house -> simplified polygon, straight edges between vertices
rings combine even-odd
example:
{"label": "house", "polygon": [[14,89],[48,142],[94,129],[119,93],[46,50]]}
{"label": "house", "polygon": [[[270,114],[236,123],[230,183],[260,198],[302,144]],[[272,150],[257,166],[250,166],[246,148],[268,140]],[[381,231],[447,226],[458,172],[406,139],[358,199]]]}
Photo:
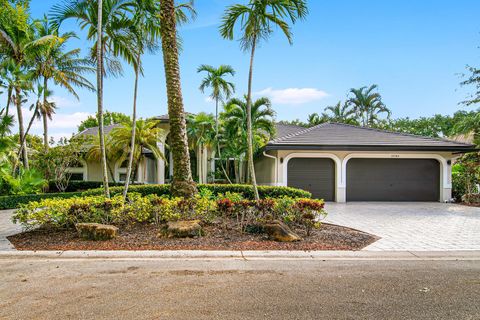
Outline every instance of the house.
{"label": "house", "polygon": [[471,144],[362,127],[337,123],[325,123],[307,129],[299,127],[295,130],[291,125],[286,128],[279,127],[280,134],[265,146],[263,155],[256,163],[258,183],[264,184],[292,186],[310,191],[315,196],[330,201],[344,202],[356,201],[447,201],[451,199],[452,184],[451,177],[451,165],[453,160],[466,152],[475,151],[475,146]]}
{"label": "house", "polygon": [[[264,185],[290,186],[308,190],[316,197],[338,202],[355,201],[445,201],[451,200],[451,165],[453,160],[466,152],[475,151],[475,145],[447,140],[386,131],[337,123],[325,123],[307,129],[293,125],[277,124],[277,135],[256,155],[255,164],[257,183]],[[162,184],[170,181],[173,166],[169,149],[164,147],[168,144],[168,134],[159,143],[169,163],[161,159],[155,159],[149,150],[144,150],[145,157],[138,167],[137,182]],[[211,182],[208,175],[215,170],[214,151],[202,146],[192,154],[192,170],[200,183]],[[99,161],[85,161],[82,168],[75,168],[83,180],[100,181],[102,177]],[[125,179],[126,161],[121,163],[113,161],[109,165],[110,179],[121,181]],[[155,118],[159,121],[159,125],[167,134],[169,130],[168,115]],[[78,135],[98,135],[98,128],[90,128]],[[106,132],[110,132],[114,125],[105,127]]]}

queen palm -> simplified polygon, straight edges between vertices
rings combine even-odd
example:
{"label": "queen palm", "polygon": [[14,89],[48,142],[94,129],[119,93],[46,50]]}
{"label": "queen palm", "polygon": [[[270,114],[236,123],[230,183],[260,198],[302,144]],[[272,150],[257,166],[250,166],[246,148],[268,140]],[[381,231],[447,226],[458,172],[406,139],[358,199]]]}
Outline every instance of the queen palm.
{"label": "queen palm", "polygon": [[58,34],[58,30],[52,26],[47,17],[43,18],[38,31],[40,36],[54,35],[58,37],[59,41],[49,46],[42,47],[35,55],[35,62],[34,73],[36,78],[42,83],[43,89],[43,101],[41,104],[40,113],[42,117],[43,125],[44,147],[46,152],[49,148],[48,127],[48,119],[52,119],[54,112],[53,104],[47,100],[48,96],[51,92],[48,88],[49,81],[52,80],[55,84],[64,88],[72,94],[75,98],[79,99],[74,87],[86,88],[90,90],[94,91],[94,86],[82,75],[95,71],[88,59],[79,58],[80,53],[80,49],[75,49],[67,51],[65,47],[69,39],[76,35],[72,33]]}
{"label": "queen palm", "polygon": [[[229,65],[221,65],[217,68],[203,64],[197,70],[197,72],[205,72],[208,74],[202,80],[200,87],[201,92],[204,93],[207,88],[211,88],[210,98],[215,101],[215,125],[216,141],[218,156],[221,160],[221,151],[218,136],[218,107],[220,102],[230,98],[235,91],[235,87],[233,83],[224,79],[226,75],[234,76],[236,71]],[[230,181],[223,166],[222,160],[220,163],[226,179]]]}
{"label": "queen palm", "polygon": [[329,106],[324,109],[324,113],[322,114],[323,118],[328,119],[328,121],[339,122],[337,123],[355,124],[357,123],[354,117],[355,111],[348,102],[343,103],[340,101],[333,106]]}
{"label": "queen palm", "polygon": [[68,19],[74,19],[78,21],[81,29],[87,29],[87,39],[94,42],[91,51],[91,58],[97,62],[97,100],[100,146],[102,155],[101,156],[102,169],[104,186],[104,193],[106,197],[110,196],[108,184],[107,160],[103,119],[103,78],[106,73],[114,75],[118,75],[122,73],[121,62],[116,58],[121,57],[130,62],[135,61],[135,50],[132,48],[130,40],[132,36],[129,29],[130,21],[127,16],[127,12],[133,7],[134,2],[125,0],[98,0],[98,2],[86,0],[70,0],[52,8],[52,15],[55,27],[58,27],[64,21]]}
{"label": "queen palm", "polygon": [[250,51],[250,66],[249,70],[246,112],[247,132],[247,142],[248,150],[247,154],[249,170],[254,191],[255,198],[259,199],[257,187],[253,160],[252,129],[251,109],[252,105],[251,97],[252,93],[253,63],[256,48],[260,41],[268,39],[273,32],[272,26],[280,27],[290,44],[292,43],[292,35],[287,19],[293,24],[299,19],[303,19],[307,15],[308,11],[305,0],[250,0],[247,5],[242,5],[238,4],[228,7],[223,17],[223,22],[220,28],[220,33],[223,38],[233,40],[234,38],[236,25],[239,24],[242,34],[240,38],[241,46],[244,51]]}
{"label": "queen palm", "polygon": [[[13,4],[6,2],[6,8],[2,8],[2,19],[0,19],[0,55],[10,63],[14,65],[15,71],[15,75],[13,91],[15,92],[15,100],[19,130],[20,141],[25,141],[25,132],[22,108],[22,91],[25,91],[25,86],[22,87],[22,83],[25,79],[28,70],[32,65],[32,55],[42,47],[56,42],[58,40],[52,35],[40,36],[37,30],[38,22],[31,20],[28,13],[28,4]],[[22,160],[24,168],[29,169],[27,147],[23,144]]]}
{"label": "queen palm", "polygon": [[369,87],[364,86],[358,89],[351,88],[350,92],[352,96],[348,99],[348,103],[352,105],[358,118],[360,118],[362,126],[366,126],[373,127],[379,120],[379,114],[385,113],[389,119],[391,112],[386,106],[383,102],[379,93],[374,91],[379,87],[376,85],[372,85]]}
{"label": "queen palm", "polygon": [[186,122],[181,89],[180,72],[178,57],[177,33],[176,28],[177,20],[176,9],[174,0],[162,0],[160,3],[160,25],[163,57],[166,81],[169,119],[170,125],[170,149],[172,153],[173,161],[173,180],[171,186],[173,195],[189,198],[193,197],[197,191],[192,178],[186,127]]}
{"label": "queen palm", "polygon": [[[236,128],[237,140],[241,141],[243,145],[243,152],[248,152],[247,142],[248,136],[247,118],[251,116],[252,147],[253,151],[256,150],[266,143],[269,139],[275,135],[275,128],[274,119],[275,113],[271,107],[271,101],[267,98],[259,98],[252,103],[250,113],[248,113],[247,105],[248,105],[246,96],[243,100],[236,98],[231,99],[224,105],[224,112],[222,116],[225,122],[226,131],[235,131]],[[250,180],[252,178],[249,166],[248,170],[250,173]]]}
{"label": "queen palm", "polygon": [[[165,159],[164,155],[157,144],[165,135],[164,129],[158,128],[158,122],[153,120],[148,120],[138,119],[135,124],[136,128],[135,141],[133,149],[131,148],[132,130],[133,122],[125,122],[120,126],[113,128],[109,135],[110,137],[109,144],[115,154],[119,154],[122,161],[130,155],[133,155],[135,172],[143,154],[143,149],[149,149],[157,159]],[[132,177],[127,174],[126,180],[130,180]]]}

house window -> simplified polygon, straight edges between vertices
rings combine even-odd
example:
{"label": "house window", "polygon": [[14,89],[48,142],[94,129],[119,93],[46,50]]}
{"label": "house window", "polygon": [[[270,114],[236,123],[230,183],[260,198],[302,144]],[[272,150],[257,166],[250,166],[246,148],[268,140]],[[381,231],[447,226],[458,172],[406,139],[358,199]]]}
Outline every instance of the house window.
{"label": "house window", "polygon": [[87,167],[85,163],[83,161],[79,160],[75,162],[71,164],[71,165],[67,170],[71,175],[70,180],[73,181],[82,181],[86,180],[87,176],[86,171]]}

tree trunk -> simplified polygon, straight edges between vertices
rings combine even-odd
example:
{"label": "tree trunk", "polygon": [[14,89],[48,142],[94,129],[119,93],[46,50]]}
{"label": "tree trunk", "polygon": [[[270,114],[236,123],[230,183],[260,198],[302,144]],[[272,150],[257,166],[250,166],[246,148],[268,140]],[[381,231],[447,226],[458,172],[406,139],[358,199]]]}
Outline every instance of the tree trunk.
{"label": "tree trunk", "polygon": [[127,197],[128,189],[131,178],[134,156],[135,143],[136,129],[136,105],[137,101],[138,83],[139,75],[140,53],[137,56],[137,67],[134,67],[135,71],[134,92],[133,102],[132,121],[131,145],[130,148],[129,160],[128,164],[124,190],[123,195],[123,201],[125,202]]}
{"label": "tree trunk", "polygon": [[8,117],[10,105],[11,101],[12,91],[12,86],[9,85],[7,92],[7,98],[6,111],[5,115],[7,115]]}
{"label": "tree trunk", "polygon": [[15,88],[16,100],[16,104],[18,121],[19,129],[20,148],[22,149],[22,164],[23,162],[24,169],[28,170],[29,169],[27,145],[25,132],[23,118],[23,113],[21,107],[21,89],[18,87]]}
{"label": "tree trunk", "polygon": [[49,148],[48,131],[48,120],[46,110],[47,102],[48,104],[47,99],[48,83],[47,78],[44,77],[43,99],[43,110],[41,111],[42,115],[43,124],[44,148],[45,152],[47,152]]}
{"label": "tree trunk", "polygon": [[251,100],[252,90],[253,64],[256,44],[256,38],[254,37],[252,45],[248,82],[247,103],[247,144],[248,148],[247,153],[248,171],[250,176],[251,184],[252,184],[255,198],[255,200],[259,200],[259,196],[257,186],[253,158],[253,150],[252,127],[251,110],[252,102]]}
{"label": "tree trunk", "polygon": [[185,116],[181,89],[180,74],[178,59],[175,8],[174,0],[162,0],[160,3],[160,25],[164,66],[165,70],[168,104],[168,110],[170,126],[170,146],[173,158],[173,180],[171,185],[172,195],[192,198],[197,192],[195,184],[192,179],[187,137]]}
{"label": "tree trunk", "polygon": [[110,198],[109,186],[108,181],[107,161],[105,143],[104,127],[103,110],[103,42],[102,18],[103,10],[103,0],[98,0],[98,12],[97,39],[97,46],[96,50],[97,60],[97,96],[98,112],[99,134],[101,154],[101,162],[103,178],[104,189],[104,193],[105,197]]}

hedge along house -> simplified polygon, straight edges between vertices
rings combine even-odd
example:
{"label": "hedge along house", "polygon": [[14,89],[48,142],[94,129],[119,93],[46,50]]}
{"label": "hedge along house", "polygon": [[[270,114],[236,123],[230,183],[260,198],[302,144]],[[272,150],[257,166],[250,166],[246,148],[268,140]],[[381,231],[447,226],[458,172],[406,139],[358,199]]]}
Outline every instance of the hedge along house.
{"label": "hedge along house", "polygon": [[452,184],[451,175],[451,165],[453,160],[464,153],[474,151],[475,145],[446,140],[380,130],[337,123],[325,123],[307,129],[295,126],[278,124],[277,129],[277,138],[268,143],[255,164],[258,184],[279,185],[297,187],[311,192],[316,197],[331,201],[343,202],[355,201],[447,201],[451,199]]}
{"label": "hedge along house", "polygon": [[[152,118],[158,121],[158,127],[163,130],[163,135],[159,137],[158,146],[163,153],[167,161],[161,158],[157,159],[150,150],[143,148],[142,153],[143,157],[138,165],[137,171],[135,174],[135,183],[162,184],[170,182],[173,172],[173,161],[172,156],[168,147],[169,133],[170,128],[168,115],[163,115]],[[192,173],[199,183],[206,183],[209,171],[209,163],[212,151],[204,146],[199,146],[197,150],[191,151],[192,169]],[[79,161],[79,166],[74,168],[69,168],[73,175],[71,180],[98,181],[102,181],[102,173],[100,161],[86,158]],[[107,167],[108,167],[109,181],[124,182],[126,178],[128,160],[114,159],[110,155]],[[85,137],[98,135],[98,127],[92,127],[84,130],[76,135],[80,137]],[[108,135],[115,127],[119,127],[120,124],[105,126],[105,134]]]}

